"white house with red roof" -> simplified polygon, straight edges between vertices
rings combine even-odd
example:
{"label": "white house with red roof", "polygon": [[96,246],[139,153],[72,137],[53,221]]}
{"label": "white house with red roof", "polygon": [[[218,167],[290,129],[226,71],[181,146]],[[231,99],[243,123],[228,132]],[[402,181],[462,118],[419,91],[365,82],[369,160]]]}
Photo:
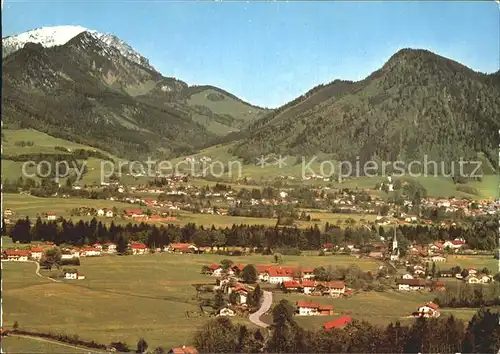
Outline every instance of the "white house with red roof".
{"label": "white house with red roof", "polygon": [[433,317],[435,318],[440,316],[439,307],[438,305],[432,302],[426,302],[426,303],[418,308],[417,312],[413,314],[416,317],[424,317],[428,318]]}
{"label": "white house with red roof", "polygon": [[321,283],[321,284],[323,288],[323,293],[327,293],[331,296],[334,297],[339,297],[345,294],[346,288],[345,283],[341,281],[331,281],[329,282],[325,282]]}
{"label": "white house with red roof", "polygon": [[329,305],[312,302],[306,301],[296,301],[296,314],[300,316],[304,316],[327,315],[333,315],[334,305]]}
{"label": "white house with red roof", "polygon": [[170,252],[179,253],[194,253],[198,252],[198,247],[191,243],[173,243],[168,246],[167,250]]}
{"label": "white house with red roof", "polygon": [[40,247],[32,247],[30,251],[31,253],[31,258],[37,261],[41,260],[41,259],[43,255],[43,249]]}
{"label": "white house with red roof", "polygon": [[147,253],[148,249],[146,245],[141,243],[132,243],[130,244],[130,248],[131,250],[133,255],[142,255],[146,253]]}
{"label": "white house with red roof", "polygon": [[2,253],[2,261],[14,261],[23,262],[28,261],[31,254],[29,251],[24,250],[20,250],[14,249],[15,250],[9,249],[5,249]]}
{"label": "white house with red roof", "polygon": [[78,272],[77,270],[73,269],[71,270],[65,270],[64,273],[64,279],[67,280],[82,280],[86,278],[86,276],[85,275]]}
{"label": "white house with red roof", "polygon": [[47,220],[50,221],[55,221],[57,218],[57,216],[55,212],[48,212],[47,215]]}
{"label": "white house with red roof", "polygon": [[234,292],[238,294],[240,296],[236,299],[239,304],[246,304],[248,296],[248,295],[250,291],[246,286],[240,283],[238,283],[233,287],[228,289],[228,293],[230,294]]}
{"label": "white house with red roof", "polygon": [[100,256],[101,254],[101,250],[97,248],[93,247],[83,247],[80,251],[80,256],[85,257],[93,257]]}
{"label": "white house with red roof", "polygon": [[284,282],[285,281],[289,281],[293,280],[293,276],[292,273],[294,269],[293,267],[278,267],[274,266],[269,268],[266,271],[268,275],[268,282],[272,284],[280,284]]}
{"label": "white house with red roof", "polygon": [[145,217],[143,210],[139,209],[126,209],[125,208],[124,213],[126,217],[135,218],[140,218]]}
{"label": "white house with red roof", "polygon": [[106,242],[108,243],[105,243],[103,249],[105,249],[107,253],[115,253],[117,251],[117,247],[116,244],[110,242]]}
{"label": "white house with red roof", "polygon": [[445,249],[447,248],[452,249],[459,249],[465,245],[465,241],[461,240],[450,240],[452,241],[447,241],[443,243],[444,250]]}

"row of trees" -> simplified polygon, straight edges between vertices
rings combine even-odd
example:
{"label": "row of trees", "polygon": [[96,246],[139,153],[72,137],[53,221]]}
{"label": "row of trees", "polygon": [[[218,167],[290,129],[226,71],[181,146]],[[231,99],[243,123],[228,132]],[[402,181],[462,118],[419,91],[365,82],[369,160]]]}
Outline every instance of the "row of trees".
{"label": "row of trees", "polygon": [[[162,247],[174,242],[194,243],[198,246],[236,246],[263,249],[289,248],[303,250],[319,250],[324,243],[331,243],[338,245],[350,242],[362,246],[364,252],[368,252],[372,249],[370,245],[378,240],[380,234],[386,234],[383,229],[360,227],[348,227],[343,229],[337,226],[326,225],[326,232],[322,232],[317,225],[304,229],[300,229],[296,227],[269,227],[261,225],[234,225],[230,228],[206,228],[192,223],[181,226],[175,225],[159,226],[143,223],[138,224],[116,225],[112,223],[108,226],[94,218],[90,221],[85,222],[81,220],[75,223],[71,221],[53,222],[42,221],[39,217],[34,224],[27,218],[18,220],[14,226],[10,226],[3,232],[12,236],[13,241],[24,243],[35,241],[50,241],[57,244],[66,243],[74,245],[92,244],[98,241],[102,243],[111,242],[118,243],[119,239],[141,241],[150,246]],[[477,245],[481,249],[493,249],[496,245],[496,240],[490,240],[498,225],[492,221],[486,220],[482,223],[478,221],[468,228],[459,228],[444,230],[433,227],[398,227],[397,236],[402,252],[408,243],[415,239],[429,238],[440,239],[451,234],[467,235],[468,243]]]}
{"label": "row of trees", "polygon": [[264,334],[259,330],[250,329],[243,325],[232,323],[229,319],[221,318],[210,321],[195,334],[194,341],[198,350],[202,353],[254,353],[263,351],[269,353],[458,353],[496,353],[500,348],[500,337],[499,314],[482,309],[475,315],[467,325],[453,316],[429,319],[420,318],[410,325],[403,325],[397,322],[384,327],[373,325],[365,321],[354,320],[342,329],[322,330],[307,330],[300,327],[293,318],[294,308],[287,300],[282,300],[272,311],[273,320],[269,337],[266,339]]}
{"label": "row of trees", "polygon": [[488,286],[472,284],[448,284],[446,291],[441,293],[436,297],[435,302],[442,307],[463,308],[463,307],[476,308],[483,306],[496,306],[500,305],[500,284],[496,281]]}

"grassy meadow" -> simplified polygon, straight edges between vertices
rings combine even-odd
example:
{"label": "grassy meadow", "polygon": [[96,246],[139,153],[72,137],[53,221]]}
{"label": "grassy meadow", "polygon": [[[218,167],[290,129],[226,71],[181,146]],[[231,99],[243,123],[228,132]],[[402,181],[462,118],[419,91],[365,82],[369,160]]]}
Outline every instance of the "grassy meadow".
{"label": "grassy meadow", "polygon": [[[200,274],[201,266],[219,262],[226,257],[214,255],[186,255],[156,254],[141,256],[109,256],[82,259],[79,272],[88,276],[85,280],[57,283],[35,276],[35,265],[31,263],[3,263],[3,289],[4,325],[7,329],[17,320],[21,329],[70,334],[78,334],[80,338],[107,344],[113,341],[123,341],[132,346],[143,336],[152,347],[161,346],[168,347],[191,344],[192,337],[197,328],[206,321],[208,317],[185,318],[185,311],[199,311],[193,284],[214,284],[214,278]],[[323,265],[348,265],[355,262],[365,270],[375,270],[378,263],[372,260],[357,260],[353,257],[285,256],[283,264],[307,267]],[[273,264],[272,256],[255,255],[230,258],[236,263]],[[237,319],[240,323],[249,323],[245,318]]]}
{"label": "grassy meadow", "polygon": [[91,350],[83,348],[78,349],[54,342],[45,341],[37,338],[33,338],[12,336],[2,338],[1,342],[2,352],[7,353],[17,354],[48,353],[63,353],[67,354],[90,353],[105,353],[102,351]]}

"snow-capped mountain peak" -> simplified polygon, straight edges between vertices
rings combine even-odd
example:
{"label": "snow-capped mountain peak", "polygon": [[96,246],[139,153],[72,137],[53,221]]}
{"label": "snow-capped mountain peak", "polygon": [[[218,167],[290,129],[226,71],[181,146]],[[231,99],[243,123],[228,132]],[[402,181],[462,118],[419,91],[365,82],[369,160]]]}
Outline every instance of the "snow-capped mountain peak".
{"label": "snow-capped mountain peak", "polygon": [[2,43],[2,58],[24,47],[25,44],[30,42],[40,44],[45,47],[50,47],[64,45],[73,38],[84,32],[88,32],[107,46],[114,48],[120,52],[123,56],[132,61],[148,68],[156,71],[149,63],[147,59],[138,53],[129,45],[112,34],[105,34],[80,26],[64,25],[59,26],[43,27],[15,35],[3,38]]}

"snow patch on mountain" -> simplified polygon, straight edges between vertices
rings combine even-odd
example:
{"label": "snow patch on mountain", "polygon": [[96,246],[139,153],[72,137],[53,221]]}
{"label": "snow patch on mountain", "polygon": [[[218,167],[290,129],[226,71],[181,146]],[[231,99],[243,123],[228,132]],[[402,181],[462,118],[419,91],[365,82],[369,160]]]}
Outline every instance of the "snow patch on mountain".
{"label": "snow patch on mountain", "polygon": [[106,34],[91,30],[81,26],[61,25],[62,26],[43,27],[25,32],[20,34],[2,38],[2,56],[4,57],[24,47],[25,44],[30,42],[40,44],[45,47],[50,47],[64,45],[73,38],[84,32],[88,32],[107,46],[116,49],[125,57],[129,60],[155,71],[157,71],[152,67],[147,59],[138,53],[129,45],[112,34]]}

